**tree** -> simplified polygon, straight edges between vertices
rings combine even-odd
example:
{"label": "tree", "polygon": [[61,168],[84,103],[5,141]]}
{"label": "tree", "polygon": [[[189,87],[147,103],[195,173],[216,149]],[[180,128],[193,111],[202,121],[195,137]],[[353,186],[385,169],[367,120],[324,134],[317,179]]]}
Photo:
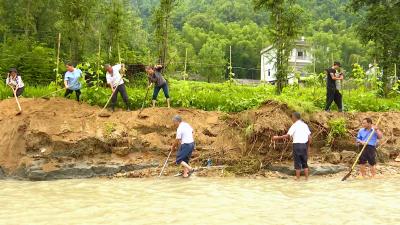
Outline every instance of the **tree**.
{"label": "tree", "polygon": [[95,15],[91,12],[95,7],[96,3],[99,4],[97,0],[71,0],[69,1],[61,1],[62,3],[60,7],[60,18],[56,24],[57,29],[62,33],[62,37],[63,43],[67,43],[68,57],[69,61],[76,64],[82,61],[85,50],[85,45],[87,42],[86,36],[87,37],[92,34],[85,31],[90,31],[90,27],[95,19]]}
{"label": "tree", "polygon": [[159,62],[161,64],[166,65],[167,61],[168,51],[168,42],[169,34],[172,30],[171,19],[172,12],[178,3],[179,0],[160,0],[160,3],[158,7],[155,12],[155,16],[153,24],[155,27],[155,40],[158,46]]}
{"label": "tree", "polygon": [[295,0],[253,0],[255,5],[256,9],[264,8],[270,12],[270,20],[271,22],[269,26],[270,30],[270,35],[273,47],[276,49],[275,66],[277,69],[276,77],[277,79],[276,90],[279,95],[282,91],[284,86],[287,82],[287,77],[289,69],[288,61],[292,50],[294,47],[294,42],[302,33],[307,20],[306,13],[299,5],[297,5]]}
{"label": "tree", "polygon": [[396,0],[352,0],[351,5],[354,10],[359,11],[365,9],[367,12],[365,17],[358,25],[357,29],[362,41],[366,44],[373,40],[377,50],[377,60],[383,70],[382,82],[384,83],[383,90],[383,95],[387,95],[390,90],[388,87],[390,74],[394,74],[394,64],[400,64],[400,1]]}
{"label": "tree", "polygon": [[227,62],[224,58],[225,54],[224,50],[226,41],[222,40],[209,39],[203,46],[199,54],[199,61],[201,62],[198,66],[198,70],[202,76],[207,78],[207,82],[211,82],[213,80],[222,80],[224,74],[226,70],[226,66]]}

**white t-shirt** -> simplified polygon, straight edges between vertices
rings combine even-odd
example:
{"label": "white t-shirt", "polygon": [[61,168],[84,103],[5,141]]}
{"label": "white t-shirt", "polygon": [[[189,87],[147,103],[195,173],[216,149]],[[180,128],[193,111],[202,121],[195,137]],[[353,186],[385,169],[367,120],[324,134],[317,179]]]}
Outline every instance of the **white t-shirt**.
{"label": "white t-shirt", "polygon": [[181,140],[181,144],[189,144],[194,142],[193,133],[193,129],[189,124],[185,122],[181,122],[178,127],[177,131],[176,138],[177,139]]}
{"label": "white t-shirt", "polygon": [[291,126],[287,134],[291,136],[293,139],[293,143],[307,143],[308,141],[308,137],[311,133],[307,124],[300,120],[298,120]]}
{"label": "white t-shirt", "polygon": [[21,76],[17,76],[16,79],[6,78],[6,84],[8,85],[12,85],[12,86],[20,88],[24,87],[24,84],[22,80]]}
{"label": "white t-shirt", "polygon": [[108,84],[112,84],[112,85],[114,88],[124,83],[123,79],[120,73],[121,68],[121,64],[117,64],[112,67],[113,69],[113,71],[111,75],[108,71],[106,74],[106,79]]}

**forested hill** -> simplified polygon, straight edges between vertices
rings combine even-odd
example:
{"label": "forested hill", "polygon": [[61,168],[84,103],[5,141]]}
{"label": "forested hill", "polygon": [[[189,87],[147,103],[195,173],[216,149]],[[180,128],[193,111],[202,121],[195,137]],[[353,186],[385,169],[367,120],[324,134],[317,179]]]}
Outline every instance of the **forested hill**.
{"label": "forested hill", "polygon": [[[125,63],[135,64],[139,63],[146,64],[155,62],[158,54],[156,28],[160,25],[155,22],[159,0],[6,0],[0,1],[0,71],[2,75],[10,67],[17,67],[28,79],[45,82],[53,79],[56,57],[58,36],[61,32],[60,56],[62,62],[88,62],[97,65],[107,62],[119,62],[118,54]],[[229,46],[232,46],[232,62],[238,77],[256,78],[259,76],[260,58],[259,51],[269,45],[268,15],[265,10],[256,10],[252,0],[178,0],[173,7],[169,29],[168,55],[169,71],[183,71],[186,52],[187,50],[187,73],[198,74],[211,81],[218,81],[224,76],[229,58]],[[316,58],[316,72],[321,71],[329,65],[332,58],[342,61],[347,67],[356,62],[366,66],[373,58],[372,53],[357,38],[354,27],[358,17],[347,10],[349,0],[300,0],[296,2],[304,8],[309,19],[308,25],[304,29],[304,35],[313,45]]]}

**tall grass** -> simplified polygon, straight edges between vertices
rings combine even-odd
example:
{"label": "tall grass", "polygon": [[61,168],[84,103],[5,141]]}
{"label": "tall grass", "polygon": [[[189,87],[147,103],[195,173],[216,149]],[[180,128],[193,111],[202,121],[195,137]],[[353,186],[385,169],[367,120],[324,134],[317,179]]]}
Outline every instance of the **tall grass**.
{"label": "tall grass", "polygon": [[[294,110],[302,112],[314,112],[323,110],[325,103],[325,98],[326,92],[324,87],[301,87],[293,86],[285,88],[280,96],[275,95],[274,86],[265,84],[254,86],[239,85],[228,83],[211,83],[188,81],[181,81],[171,80],[169,83],[172,106],[177,107],[195,108],[209,111],[216,110],[227,112],[238,112],[257,107],[267,100],[276,100],[285,103]],[[391,98],[380,98],[373,92],[361,89],[346,91],[344,93],[344,103],[346,111],[400,111],[400,96],[396,96]],[[82,88],[82,100],[92,105],[104,106],[111,93],[110,89],[103,87]],[[136,85],[127,87],[129,97],[132,108],[136,109],[140,108],[144,99],[146,93],[146,89],[145,85]],[[40,97],[56,90],[55,86],[31,86],[27,85],[23,97]],[[4,99],[8,97],[12,97],[12,93],[9,87],[5,86],[4,81],[0,81],[0,99]],[[158,96],[159,105],[166,105],[164,96],[162,90]],[[149,106],[151,101],[152,88],[144,105]],[[64,90],[54,96],[63,97]],[[118,106],[123,106],[122,101],[119,100]],[[74,99],[73,95],[70,99]]]}

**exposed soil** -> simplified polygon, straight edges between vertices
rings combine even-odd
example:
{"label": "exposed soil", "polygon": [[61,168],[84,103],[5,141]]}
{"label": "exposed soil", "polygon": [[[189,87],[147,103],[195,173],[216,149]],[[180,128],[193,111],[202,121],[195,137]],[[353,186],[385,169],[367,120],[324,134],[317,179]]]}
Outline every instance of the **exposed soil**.
{"label": "exposed soil", "polygon": [[[258,109],[235,114],[228,114],[220,112],[209,112],[193,109],[177,109],[157,108],[145,109],[142,113],[146,118],[138,118],[138,111],[134,112],[117,111],[108,118],[98,117],[99,107],[90,106],[86,104],[64,99],[22,99],[21,102],[23,109],[22,115],[16,116],[17,108],[12,98],[0,102],[0,167],[7,176],[26,177],[30,174],[40,172],[39,180],[46,173],[52,173],[52,178],[57,179],[55,172],[62,170],[71,173],[70,168],[86,168],[88,177],[98,175],[128,174],[132,177],[140,177],[157,175],[163,162],[168,154],[170,144],[175,134],[171,118],[178,113],[195,129],[196,150],[191,161],[198,166],[204,166],[208,158],[212,160],[213,165],[223,165],[228,166],[225,170],[229,173],[238,175],[265,174],[269,165],[283,163],[291,159],[291,146],[290,142],[278,143],[271,143],[271,136],[285,133],[291,124],[290,117],[291,111],[287,106],[269,100]],[[349,132],[347,137],[336,140],[329,150],[328,154],[345,150],[355,151],[354,138],[363,118],[370,117],[375,121],[382,113],[383,117],[380,127],[384,131],[385,137],[382,142],[380,157],[381,161],[392,161],[400,151],[400,112],[374,113],[329,113],[322,112],[305,116],[305,120],[311,127],[315,141],[315,146],[312,152],[312,162],[323,163],[326,159],[327,151],[321,153],[320,149],[325,149],[326,137],[329,131],[328,122],[331,118],[343,116],[347,119]],[[177,172],[177,168],[170,166],[166,173],[171,174]],[[104,166],[99,174],[99,164]],[[83,178],[86,172],[79,170]],[[173,164],[174,153],[170,161]],[[341,162],[347,160],[342,157]],[[66,177],[64,172],[62,177]]]}

